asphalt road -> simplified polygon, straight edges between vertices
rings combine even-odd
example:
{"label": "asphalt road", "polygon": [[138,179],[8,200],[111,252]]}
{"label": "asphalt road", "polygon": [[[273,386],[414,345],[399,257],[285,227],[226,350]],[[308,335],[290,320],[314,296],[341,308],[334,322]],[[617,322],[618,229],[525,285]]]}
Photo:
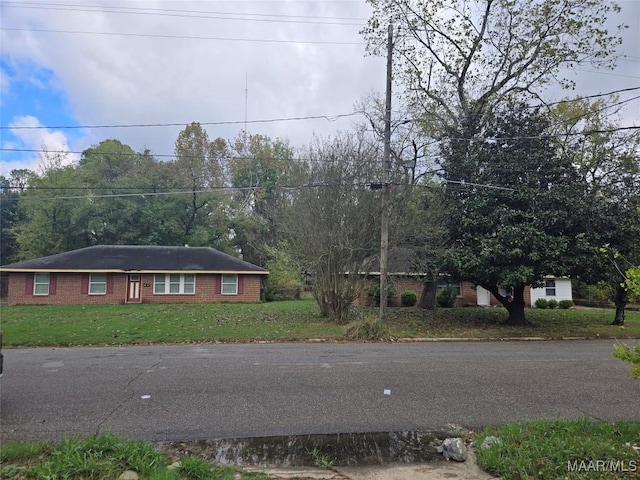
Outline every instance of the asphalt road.
{"label": "asphalt road", "polygon": [[271,344],[125,347],[121,348],[53,348],[5,350],[5,373],[0,382],[0,441],[50,439],[109,431],[126,436],[151,440],[186,440],[275,435],[440,429],[449,423],[469,427],[536,418],[572,418],[588,416],[609,421],[624,420],[640,421],[640,382],[630,378],[630,366],[612,357],[612,340],[588,341],[522,342],[457,342],[386,344]]}

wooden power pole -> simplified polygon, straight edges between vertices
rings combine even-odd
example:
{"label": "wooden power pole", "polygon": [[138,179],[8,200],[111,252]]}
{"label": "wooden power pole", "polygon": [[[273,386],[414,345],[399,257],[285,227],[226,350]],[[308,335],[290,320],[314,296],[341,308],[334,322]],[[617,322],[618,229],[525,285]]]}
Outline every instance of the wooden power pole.
{"label": "wooden power pole", "polygon": [[388,28],[387,62],[386,83],[385,121],[384,140],[384,161],[382,194],[381,229],[380,270],[380,305],[379,318],[380,322],[385,322],[387,317],[388,281],[388,267],[387,269],[388,255],[389,217],[389,197],[391,161],[391,148],[390,144],[391,136],[391,104],[392,70],[393,28],[391,23]]}

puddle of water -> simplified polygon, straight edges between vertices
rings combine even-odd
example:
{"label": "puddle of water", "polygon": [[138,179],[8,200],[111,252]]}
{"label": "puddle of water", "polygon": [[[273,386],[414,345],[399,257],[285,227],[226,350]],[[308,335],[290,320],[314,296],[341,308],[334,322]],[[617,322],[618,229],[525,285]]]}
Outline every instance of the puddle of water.
{"label": "puddle of water", "polygon": [[412,431],[403,432],[318,435],[284,436],[239,438],[201,441],[184,443],[174,442],[162,445],[163,450],[177,455],[192,454],[201,455],[213,462],[220,465],[263,467],[344,466],[362,466],[389,463],[403,463],[426,462],[442,457],[436,452],[436,447],[445,436],[441,433]]}

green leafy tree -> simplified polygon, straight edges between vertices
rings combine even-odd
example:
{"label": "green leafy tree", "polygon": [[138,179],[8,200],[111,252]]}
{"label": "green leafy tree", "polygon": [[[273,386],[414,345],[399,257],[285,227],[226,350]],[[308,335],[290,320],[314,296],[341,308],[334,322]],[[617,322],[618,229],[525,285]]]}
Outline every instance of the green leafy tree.
{"label": "green leafy tree", "polygon": [[240,189],[234,196],[234,206],[232,226],[235,235],[234,242],[246,261],[263,266],[270,256],[266,247],[276,248],[281,241],[278,229],[278,218],[287,201],[287,192],[283,187],[296,184],[299,177],[300,165],[293,157],[293,150],[286,141],[279,139],[273,140],[267,136],[241,132],[233,144],[234,157],[229,163],[229,173],[231,185]]}
{"label": "green leafy tree", "polygon": [[[559,139],[559,145],[567,155],[572,156],[581,180],[587,187],[589,198],[587,203],[588,209],[584,222],[590,227],[587,232],[588,241],[594,246],[594,258],[581,264],[576,272],[582,279],[594,284],[602,281],[607,286],[609,298],[617,307],[612,325],[624,325],[625,306],[629,300],[629,290],[625,284],[625,269],[640,263],[640,244],[637,240],[640,236],[640,145],[640,131],[616,129],[615,116],[616,97],[608,100],[591,101],[584,99],[569,100],[556,105],[552,111],[554,130]],[[580,134],[583,132],[595,132],[590,134]]]}
{"label": "green leafy tree", "polygon": [[301,268],[290,253],[290,247],[285,240],[276,247],[265,246],[265,251],[268,257],[265,267],[270,273],[266,280],[266,295],[268,300],[273,299],[287,299],[299,297],[301,286]]}
{"label": "green leafy tree", "polygon": [[[580,213],[584,211],[585,191],[570,158],[561,155],[552,136],[547,136],[548,118],[522,105],[497,112],[483,133],[483,138],[472,142],[454,139],[442,144],[445,167],[458,182],[446,186],[446,201],[451,207],[447,221],[450,234],[456,240],[448,253],[450,272],[458,278],[469,280],[491,292],[509,312],[507,324],[526,324],[524,293],[526,285],[539,286],[547,274],[566,275],[581,262],[590,246],[585,246]],[[506,294],[500,287],[509,287],[513,290]]]}
{"label": "green leafy tree", "polygon": [[18,259],[19,248],[15,235],[15,229],[24,219],[24,215],[19,208],[18,204],[20,195],[29,187],[36,176],[35,172],[25,169],[15,169],[10,172],[10,178],[0,176],[0,258],[3,264],[12,263]]}
{"label": "green leafy tree", "polygon": [[91,244],[124,244],[139,243],[140,231],[146,222],[141,216],[143,200],[142,196],[132,196],[140,191],[136,173],[141,165],[141,156],[130,147],[115,139],[107,139],[83,152],[76,170],[79,182],[78,187],[84,187],[84,190],[78,190],[78,195],[85,194],[84,198],[76,199],[72,207],[76,213],[77,229],[84,230]]}
{"label": "green leafy tree", "polygon": [[193,122],[178,134],[175,144],[176,159],[171,165],[175,181],[173,187],[183,193],[171,196],[171,203],[175,213],[172,226],[180,229],[180,243],[214,246],[223,250],[229,250],[229,236],[228,199],[219,189],[225,185],[226,179],[225,167],[229,156],[229,149],[226,141],[220,138],[210,141],[207,133],[199,123]]}
{"label": "green leafy tree", "polygon": [[61,158],[49,158],[44,171],[30,181],[31,188],[20,194],[18,202],[19,214],[23,217],[13,230],[19,250],[18,257],[21,260],[50,255],[88,246],[92,244],[86,224],[86,218],[79,218],[77,197],[83,195],[83,190],[77,187],[83,183],[78,171],[73,165],[64,166]]}
{"label": "green leafy tree", "polygon": [[634,292],[635,294],[640,295],[640,266],[627,270],[626,274],[626,278],[625,282],[628,289]]}

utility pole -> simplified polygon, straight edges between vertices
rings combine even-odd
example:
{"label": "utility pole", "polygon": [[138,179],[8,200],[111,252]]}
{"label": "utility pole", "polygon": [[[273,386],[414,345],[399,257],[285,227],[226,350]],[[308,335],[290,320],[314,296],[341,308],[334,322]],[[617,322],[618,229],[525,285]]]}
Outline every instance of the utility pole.
{"label": "utility pole", "polygon": [[387,62],[386,83],[385,121],[384,140],[384,161],[382,193],[381,224],[380,274],[380,305],[379,318],[380,322],[385,322],[387,317],[388,283],[387,273],[388,252],[389,220],[389,197],[391,161],[391,148],[390,144],[391,136],[391,104],[392,70],[393,30],[393,26],[391,23],[388,27]]}

